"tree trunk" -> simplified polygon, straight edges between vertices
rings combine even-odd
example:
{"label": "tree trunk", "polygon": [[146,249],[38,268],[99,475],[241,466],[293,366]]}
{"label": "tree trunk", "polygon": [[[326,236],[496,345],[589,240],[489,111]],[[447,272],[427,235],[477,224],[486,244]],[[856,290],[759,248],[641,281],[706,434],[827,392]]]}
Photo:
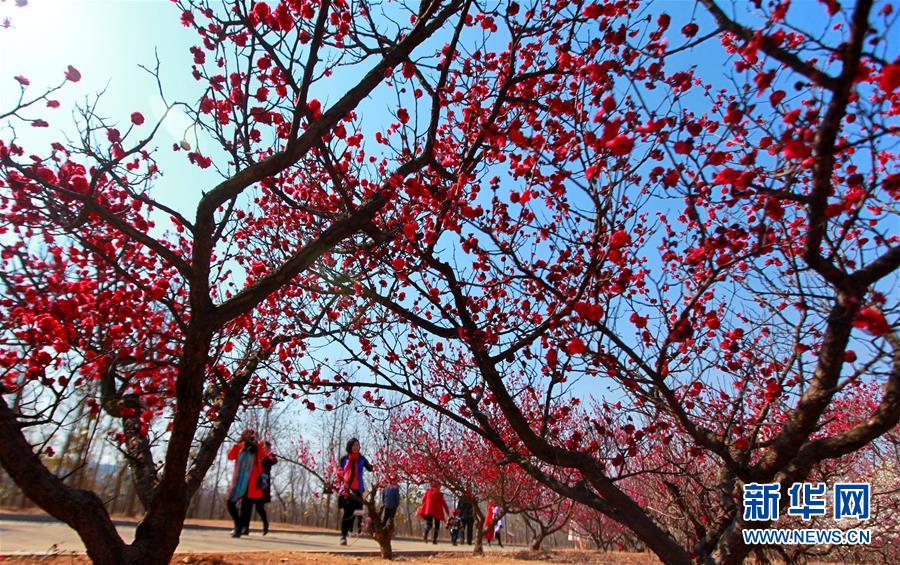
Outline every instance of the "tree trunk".
{"label": "tree trunk", "polygon": [[370,520],[369,529],[373,537],[379,545],[380,555],[383,559],[391,560],[393,556],[391,540],[394,533],[394,524],[392,520],[386,525],[382,525],[381,518],[375,501],[378,488],[377,486],[373,486],[367,499],[362,500],[366,509]]}
{"label": "tree trunk", "polygon": [[530,545],[529,549],[534,552],[541,551],[541,545],[546,537],[546,533],[540,532],[534,536]]}
{"label": "tree trunk", "polygon": [[484,516],[481,512],[476,501],[473,501],[473,508],[475,541],[473,549],[473,555],[480,556],[484,556],[484,550],[483,546],[484,538]]}
{"label": "tree trunk", "polygon": [[741,520],[735,518],[718,541],[716,550],[713,555],[713,561],[719,565],[738,565],[743,562],[752,549],[752,546],[744,544],[741,532],[742,528]]}
{"label": "tree trunk", "polygon": [[373,538],[378,542],[379,546],[380,555],[383,559],[392,560],[393,557],[391,539],[393,535],[393,526],[392,524],[380,532],[373,533]]}
{"label": "tree trunk", "polygon": [[124,513],[128,516],[134,516],[136,513],[137,494],[132,482],[130,482],[126,491],[128,499],[127,506]]}
{"label": "tree trunk", "polygon": [[112,494],[112,500],[110,504],[110,513],[115,514],[118,506],[121,506],[121,500],[123,479],[127,470],[127,466],[122,462],[120,462],[120,467],[116,475],[116,479],[114,485],[114,491]]}
{"label": "tree trunk", "polygon": [[42,464],[22,434],[15,416],[1,396],[0,399],[0,445],[5,446],[0,451],[0,463],[26,496],[43,508],[53,517],[66,523],[76,531],[83,542],[91,562],[102,565],[116,565],[133,562],[138,555],[121,539],[103,503],[97,495],[92,492],[68,487]]}
{"label": "tree trunk", "polygon": [[[327,528],[328,518],[331,514],[331,500],[332,496],[330,492],[325,496],[325,512],[323,518],[322,526]],[[339,516],[334,526],[339,530],[340,528],[340,516]]]}

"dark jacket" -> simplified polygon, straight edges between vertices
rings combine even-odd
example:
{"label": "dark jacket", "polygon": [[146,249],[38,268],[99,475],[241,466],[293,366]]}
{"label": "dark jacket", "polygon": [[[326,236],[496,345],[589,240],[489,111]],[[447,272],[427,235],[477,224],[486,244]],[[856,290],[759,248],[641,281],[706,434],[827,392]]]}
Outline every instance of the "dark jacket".
{"label": "dark jacket", "polygon": [[459,511],[459,516],[460,520],[465,522],[469,521],[473,519],[473,511],[472,504],[467,500],[462,498],[457,501],[456,509]]}
{"label": "dark jacket", "polygon": [[400,495],[399,486],[395,485],[388,485],[382,492],[382,501],[385,508],[392,509],[398,508],[400,501]]}
{"label": "dark jacket", "polygon": [[265,504],[271,502],[271,469],[277,462],[277,457],[273,454],[269,454],[261,461],[262,469],[261,476],[265,476],[261,484],[263,495],[262,500]]}

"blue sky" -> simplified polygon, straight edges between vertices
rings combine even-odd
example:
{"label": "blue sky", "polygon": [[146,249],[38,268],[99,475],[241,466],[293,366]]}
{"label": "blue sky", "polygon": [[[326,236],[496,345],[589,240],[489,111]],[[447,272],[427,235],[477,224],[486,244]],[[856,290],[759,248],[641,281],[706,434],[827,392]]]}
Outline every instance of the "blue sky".
{"label": "blue sky", "polygon": [[[165,0],[28,0],[27,7],[14,7],[14,0],[3,0],[0,4],[0,19],[9,17],[13,27],[0,30],[0,48],[5,55],[0,61],[0,108],[9,107],[18,95],[18,85],[11,77],[22,74],[30,79],[34,90],[58,83],[67,64],[72,64],[83,72],[83,80],[76,85],[68,85],[59,98],[64,103],[51,126],[63,126],[67,120],[66,107],[104,89],[106,93],[101,107],[107,115],[126,122],[131,111],[142,111],[148,118],[162,114],[153,80],[138,65],[154,65],[154,51],[158,53],[167,94],[174,99],[194,99],[201,93],[189,75],[191,60],[188,48],[197,43],[196,33],[179,25],[179,8]],[[658,0],[650,5],[648,13],[668,12],[672,17],[671,30],[677,30],[695,14],[703,32],[709,29],[709,17],[693,0]],[[679,65],[686,62],[696,65],[708,75],[724,73],[719,49],[700,48],[684,52],[672,61]],[[803,24],[822,20],[822,6],[817,0],[794,0],[788,18]],[[347,73],[333,77],[331,86],[338,87],[348,84],[357,77]],[[166,141],[179,141],[179,124],[172,123]],[[746,14],[736,13],[736,17],[746,19]]]}
{"label": "blue sky", "polygon": [[[59,110],[41,110],[42,117],[50,122],[50,128],[42,130],[19,126],[18,132],[24,141],[43,139],[60,129],[71,132],[73,106],[105,90],[99,107],[103,116],[127,125],[131,112],[140,111],[150,124],[160,117],[165,108],[157,93],[155,81],[139,64],[154,66],[154,51],[158,52],[167,96],[173,99],[198,99],[197,86],[189,76],[191,60],[188,48],[196,37],[193,32],[180,26],[176,6],[164,1],[117,1],[31,0],[25,8],[13,8],[8,1],[0,5],[2,16],[11,18],[12,28],[0,31],[0,51],[15,56],[5,56],[0,63],[0,108],[9,108],[17,100],[19,89],[12,76],[23,75],[29,79],[34,92],[60,82],[67,65],[72,65],[81,71],[83,79],[76,84],[69,83],[56,97],[63,103]],[[158,184],[157,193],[161,200],[186,211],[199,195],[199,188],[215,183],[215,175],[185,165],[184,153],[176,154],[164,149],[158,156],[166,178]],[[159,146],[164,147],[180,140],[188,118],[173,115],[157,140]]]}
{"label": "blue sky", "polygon": [[[173,100],[197,100],[201,92],[190,76],[191,56],[187,49],[198,42],[195,32],[180,26],[178,8],[166,0],[30,0],[24,8],[16,8],[13,0],[4,0],[0,5],[0,19],[9,17],[13,27],[0,30],[0,51],[6,55],[0,60],[0,109],[7,109],[16,102],[20,86],[12,78],[17,75],[27,76],[34,92],[59,82],[67,65],[71,64],[82,72],[83,78],[78,84],[67,84],[57,97],[63,103],[60,109],[40,112],[51,125],[46,131],[19,126],[17,134],[27,143],[46,139],[47,135],[59,130],[71,131],[71,111],[74,104],[105,90],[100,108],[105,116],[126,124],[132,111],[140,111],[151,123],[161,115],[164,109],[151,76],[137,65],[154,66],[154,54],[158,53],[167,97]],[[202,188],[216,183],[217,178],[211,168],[205,171],[186,165],[184,155],[165,150],[156,155],[167,178],[155,188],[157,197],[183,211],[191,212]],[[671,30],[678,30],[696,10],[703,31],[705,14],[692,0],[654,2],[648,11],[653,14],[664,11],[673,16]],[[723,74],[722,61],[705,49],[683,51],[680,62],[698,65],[707,80],[710,73]],[[377,103],[377,96],[390,96],[390,91],[381,88],[374,100],[366,101],[360,109],[367,127],[375,127],[392,119]],[[175,115],[169,118],[158,142],[162,148],[178,142],[189,123],[183,116]],[[798,22],[821,13],[821,6],[815,0],[795,1],[790,13]],[[357,78],[355,73],[337,73],[329,82],[336,92]],[[380,119],[372,117],[372,113],[381,113]]]}

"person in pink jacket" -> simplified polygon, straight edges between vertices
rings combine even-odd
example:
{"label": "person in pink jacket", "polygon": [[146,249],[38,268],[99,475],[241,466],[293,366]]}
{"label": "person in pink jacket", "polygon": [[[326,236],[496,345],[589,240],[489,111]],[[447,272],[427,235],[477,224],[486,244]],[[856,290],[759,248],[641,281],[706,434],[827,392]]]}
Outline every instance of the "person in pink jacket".
{"label": "person in pink jacket", "polygon": [[429,489],[425,493],[420,507],[417,513],[419,517],[424,518],[426,522],[426,527],[424,531],[424,541],[428,543],[428,533],[433,530],[433,543],[437,544],[440,527],[440,522],[444,520],[449,511],[448,505],[443,495],[440,490],[439,484],[432,482]]}

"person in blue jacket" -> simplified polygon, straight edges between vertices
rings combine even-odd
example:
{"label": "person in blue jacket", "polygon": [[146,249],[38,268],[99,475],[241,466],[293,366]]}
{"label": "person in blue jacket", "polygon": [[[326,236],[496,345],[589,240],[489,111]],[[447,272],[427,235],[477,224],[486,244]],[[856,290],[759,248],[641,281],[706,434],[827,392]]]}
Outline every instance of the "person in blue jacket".
{"label": "person in blue jacket", "polygon": [[383,511],[382,522],[382,527],[387,527],[389,523],[393,521],[400,503],[400,495],[399,486],[395,477],[392,474],[388,479],[388,483],[384,488],[382,492]]}

